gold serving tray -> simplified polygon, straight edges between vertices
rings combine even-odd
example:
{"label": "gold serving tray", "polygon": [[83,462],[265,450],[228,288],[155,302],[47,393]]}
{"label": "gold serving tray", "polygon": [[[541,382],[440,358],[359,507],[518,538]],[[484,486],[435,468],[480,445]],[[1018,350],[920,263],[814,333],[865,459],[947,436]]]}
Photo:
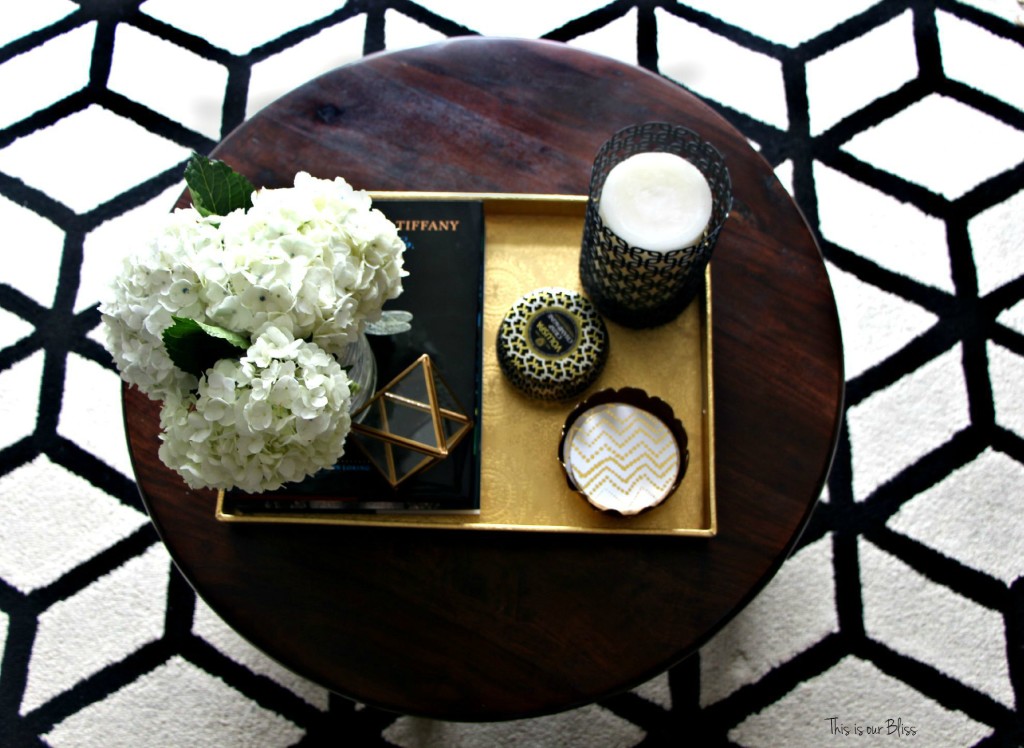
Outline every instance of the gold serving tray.
{"label": "gold serving tray", "polygon": [[374,199],[479,200],[484,204],[485,234],[482,401],[480,491],[480,514],[305,515],[226,512],[221,491],[217,502],[216,519],[227,522],[266,522],[488,530],[665,535],[710,537],[716,534],[714,420],[710,266],[706,272],[705,292],[672,323],[649,330],[634,330],[607,321],[611,353],[601,377],[579,400],[602,388],[638,387],[670,404],[688,433],[689,467],[677,491],[658,507],[633,517],[615,517],[598,512],[569,487],[557,455],[562,425],[577,401],[553,404],[524,397],[508,383],[499,367],[494,344],[500,322],[511,305],[523,294],[540,287],[555,286],[579,290],[578,261],[587,198],[583,196],[453,193],[371,192]]}

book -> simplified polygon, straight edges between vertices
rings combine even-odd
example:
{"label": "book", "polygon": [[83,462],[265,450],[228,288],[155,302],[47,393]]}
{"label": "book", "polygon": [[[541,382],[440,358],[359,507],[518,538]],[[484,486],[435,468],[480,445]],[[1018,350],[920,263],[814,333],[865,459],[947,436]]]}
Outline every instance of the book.
{"label": "book", "polygon": [[469,434],[441,461],[393,488],[348,436],[344,456],[333,467],[274,491],[254,495],[231,490],[225,493],[223,511],[230,514],[299,514],[306,515],[410,513],[480,513],[480,444],[484,238],[483,202],[471,200],[442,200],[394,199],[373,202],[394,223],[407,247],[403,263],[408,274],[403,281],[403,293],[384,307],[412,312],[412,330],[392,336],[368,336],[377,361],[377,388],[384,387],[426,352],[433,367],[474,425]]}

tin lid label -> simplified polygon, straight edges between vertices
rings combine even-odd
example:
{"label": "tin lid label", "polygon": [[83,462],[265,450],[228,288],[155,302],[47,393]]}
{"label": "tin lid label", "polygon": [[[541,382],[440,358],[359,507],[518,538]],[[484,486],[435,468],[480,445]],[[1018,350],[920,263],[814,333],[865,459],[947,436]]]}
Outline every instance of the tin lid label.
{"label": "tin lid label", "polygon": [[539,310],[528,322],[528,338],[533,349],[539,356],[553,357],[570,355],[578,345],[579,335],[579,323],[575,316],[563,309],[550,308]]}

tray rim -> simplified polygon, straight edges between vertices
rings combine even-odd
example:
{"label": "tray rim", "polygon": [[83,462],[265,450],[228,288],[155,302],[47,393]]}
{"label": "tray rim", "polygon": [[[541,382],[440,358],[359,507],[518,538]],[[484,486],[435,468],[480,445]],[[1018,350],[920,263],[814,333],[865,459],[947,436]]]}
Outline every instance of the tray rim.
{"label": "tray rim", "polygon": [[[705,268],[703,310],[699,317],[701,329],[703,408],[702,429],[704,462],[703,509],[708,522],[700,527],[630,528],[587,527],[559,524],[540,524],[534,525],[482,521],[480,512],[371,514],[325,514],[275,513],[271,514],[231,512],[225,508],[225,491],[221,488],[217,493],[214,515],[219,522],[230,523],[288,524],[385,527],[456,530],[479,530],[606,535],[714,537],[718,528],[715,477],[714,400],[711,261]],[[586,206],[588,196],[562,194],[423,191],[372,191],[367,191],[372,200],[477,201],[483,202],[485,221],[489,208],[501,210],[506,214],[519,212],[526,213],[540,205],[545,206],[550,214],[572,215]]]}

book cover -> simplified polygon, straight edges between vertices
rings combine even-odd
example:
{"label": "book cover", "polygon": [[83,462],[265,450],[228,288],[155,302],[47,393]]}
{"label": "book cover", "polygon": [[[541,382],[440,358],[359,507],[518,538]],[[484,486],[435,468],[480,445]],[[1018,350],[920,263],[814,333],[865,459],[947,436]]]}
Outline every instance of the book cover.
{"label": "book cover", "polygon": [[434,368],[474,424],[472,431],[442,460],[393,489],[349,437],[343,458],[332,468],[275,491],[255,495],[230,490],[224,497],[224,510],[230,513],[266,514],[409,513],[478,513],[480,504],[479,445],[480,441],[484,235],[483,204],[477,201],[397,200],[376,200],[373,204],[395,223],[407,246],[402,295],[384,307],[412,312],[412,330],[392,336],[368,336],[377,361],[377,388],[382,388],[426,352]]}

